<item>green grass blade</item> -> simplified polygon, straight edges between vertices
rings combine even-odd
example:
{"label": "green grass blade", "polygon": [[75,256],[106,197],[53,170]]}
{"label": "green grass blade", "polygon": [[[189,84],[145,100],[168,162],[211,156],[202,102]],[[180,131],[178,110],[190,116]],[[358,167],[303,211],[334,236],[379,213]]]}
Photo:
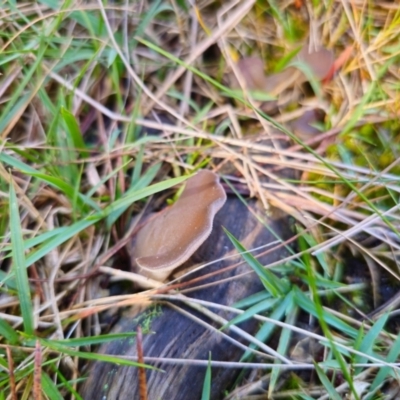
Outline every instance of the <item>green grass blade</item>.
{"label": "green grass blade", "polygon": [[[37,246],[54,237],[58,235],[62,235],[63,232],[65,232],[66,227],[61,227],[55,228],[53,230],[45,232],[41,234],[30,239],[26,239],[24,242],[24,250],[26,251],[35,246]],[[4,246],[3,250],[4,254],[3,259],[7,258],[12,257],[12,249],[11,245]],[[4,271],[0,271],[0,282],[6,279],[7,275]],[[16,286],[12,284],[10,280],[6,283],[9,288],[16,289]]]}
{"label": "green grass blade", "polygon": [[26,87],[31,81],[34,74],[42,62],[42,59],[45,53],[46,47],[47,46],[43,46],[30,68],[25,71],[24,76],[20,84],[16,88],[13,92],[11,98],[7,101],[5,106],[0,117],[0,132],[4,131],[9,122],[19,113],[24,103],[29,99],[30,93],[22,95]]}
{"label": "green grass blade", "polygon": [[57,177],[47,175],[42,173],[37,172],[35,173],[28,173],[26,174],[37,178],[45,182],[59,190],[67,195],[67,196],[72,202],[74,198],[77,198],[77,205],[81,207],[86,204],[96,211],[100,211],[100,207],[92,200],[87,197],[81,193],[76,194],[76,189],[68,183],[62,179]]}
{"label": "green grass blade", "polygon": [[276,298],[263,300],[263,301],[259,303],[254,305],[241,314],[235,317],[225,325],[221,329],[221,330],[240,323],[248,319],[253,317],[255,314],[259,314],[269,310],[277,305],[281,300]]}
{"label": "green grass blade", "polygon": [[142,173],[142,170],[144,161],[143,159],[145,147],[144,145],[141,145],[137,154],[133,171],[131,178],[131,186],[135,185],[139,180]]}
{"label": "green grass blade", "polygon": [[35,173],[37,173],[37,170],[33,168],[21,161],[3,152],[1,153],[0,154],[0,162],[5,163],[13,167],[22,172]]}
{"label": "green grass blade", "polygon": [[[391,372],[391,368],[384,366],[379,369],[378,373],[371,384],[370,391],[373,392],[379,387],[380,387],[385,380]],[[398,335],[395,341],[391,347],[385,361],[389,363],[393,363],[397,362],[400,354],[400,335]],[[367,396],[365,400],[370,400]]]}
{"label": "green grass blade", "polygon": [[329,399],[334,400],[342,400],[342,398],[336,390],[322,369],[319,365],[315,363],[314,366],[315,364],[316,371],[321,382],[327,391],[329,395]]}
{"label": "green grass blade", "polygon": [[[8,164],[16,168],[27,175],[35,177],[55,188],[59,190],[67,196],[72,201],[76,195],[76,191],[75,188],[60,178],[42,173],[22,162],[4,153],[0,153],[0,161]],[[80,206],[86,204],[96,211],[100,211],[100,207],[91,199],[79,192],[78,197]]]}
{"label": "green grass blade", "polygon": [[[373,349],[376,340],[382,332],[385,325],[388,319],[389,315],[390,314],[386,313],[379,318],[364,337],[360,344],[358,350],[368,355],[373,355]],[[354,363],[366,363],[368,359],[365,357],[360,356],[362,355],[356,355]],[[361,372],[363,368],[359,367],[360,368],[356,368],[355,373],[356,375]]]}
{"label": "green grass blade", "polygon": [[67,346],[65,346],[51,340],[43,339],[39,339],[42,345],[60,353],[69,355],[75,357],[91,360],[102,361],[107,362],[114,363],[118,365],[124,365],[128,366],[139,367],[156,370],[160,370],[158,368],[126,359],[120,358],[118,356],[114,356],[102,354],[98,354],[90,352],[87,352],[72,350]]}
{"label": "green grass blade", "polygon": [[[326,276],[331,277],[332,275],[329,265],[327,261],[327,258],[325,253],[317,253],[316,258],[323,269],[326,275]],[[314,237],[311,235],[305,232],[301,229],[299,228],[297,232],[301,234],[301,238],[307,243],[309,249],[310,248],[311,248],[318,245],[318,244]],[[306,250],[305,246],[303,250]]]}
{"label": "green grass blade", "polygon": [[[25,264],[26,268],[33,264],[54,249],[90,226],[100,221],[105,218],[113,212],[144,198],[174,186],[185,181],[190,176],[185,176],[167,180],[147,187],[130,194],[116,201],[112,204],[105,208],[102,212],[94,214],[80,221],[75,222],[64,230],[63,232],[52,238],[27,256]],[[9,273],[6,278],[8,279],[12,278],[15,274]],[[4,283],[4,276],[2,281]]]}
{"label": "green grass blade", "polygon": [[137,41],[134,37],[141,37],[145,36],[145,32],[148,27],[159,13],[167,11],[171,11],[173,10],[171,6],[165,2],[163,2],[160,0],[156,0],[145,14],[141,16],[139,24],[133,36],[134,38],[129,52],[133,52],[137,45]]}
{"label": "green grass blade", "polygon": [[[74,383],[77,382],[84,382],[85,378],[83,377],[79,377],[78,379],[69,381],[57,367],[58,366],[54,364],[50,366],[52,372],[56,374],[58,382],[57,387],[61,389],[62,387],[64,394],[67,390],[70,395],[71,400],[84,400],[75,389],[74,387]],[[65,395],[64,398],[66,397]]]}
{"label": "green grass blade", "polygon": [[273,297],[279,297],[285,295],[289,289],[289,285],[286,282],[279,278],[272,272],[264,268],[262,264],[250,253],[246,249],[231,233],[224,228],[224,231],[242,257],[256,273],[260,278],[266,289]]}
{"label": "green grass blade", "polygon": [[122,165],[114,169],[108,174],[100,179],[101,180],[86,193],[87,197],[91,198],[95,193],[98,189],[100,187],[111,178],[116,175],[119,171],[125,169],[127,166],[131,161],[127,161]]}
{"label": "green grass blade", "polygon": [[0,336],[4,337],[6,339],[8,344],[12,345],[16,345],[18,343],[19,339],[17,332],[7,323],[8,322],[0,318]]}
{"label": "green grass blade", "polygon": [[[322,317],[325,322],[329,325],[354,338],[358,337],[357,336],[357,330],[353,328],[349,325],[337,317],[330,314],[326,311],[322,309]],[[315,317],[319,318],[319,314],[315,306],[314,302],[296,287],[295,288],[295,300],[298,306]]]}
{"label": "green grass blade", "polygon": [[136,336],[136,332],[128,332],[130,333],[112,334],[102,335],[87,337],[77,338],[58,340],[52,340],[50,341],[56,345],[68,347],[77,347],[93,345],[97,345],[105,343],[116,340],[121,340],[134,337]]}
{"label": "green grass blade", "polygon": [[[161,167],[161,164],[155,164],[146,170],[146,171],[139,179],[134,182],[128,190],[127,190],[122,198],[128,197],[133,194],[139,190],[144,189],[149,186],[149,185],[153,180],[157,174]],[[119,209],[111,213],[107,218],[106,224],[109,229],[116,221],[128,208],[131,204],[127,203]]]}
{"label": "green grass blade", "polygon": [[211,398],[211,354],[210,352],[209,359],[209,360],[205,376],[203,387],[201,400],[210,400]]}
{"label": "green grass blade", "polygon": [[28,335],[32,335],[34,332],[34,327],[33,310],[29,283],[25,260],[24,247],[18,203],[12,180],[11,179],[9,191],[9,202],[10,224],[13,265],[12,269],[15,274],[17,289],[17,297],[18,295],[23,320],[24,330]]}
{"label": "green grass blade", "polygon": [[[287,328],[283,328],[280,336],[277,351],[280,355],[284,355],[288,353],[289,346],[293,331]],[[277,366],[272,368],[270,378],[270,382],[269,386],[268,393],[271,398],[280,375],[281,370],[279,366]],[[293,300],[288,308],[285,323],[291,326],[295,326],[295,324],[298,312],[298,308],[294,305]],[[294,296],[291,296],[292,301]],[[278,360],[274,361],[277,362]]]}
{"label": "green grass blade", "polygon": [[26,259],[26,267],[28,267],[34,263],[39,260],[57,247],[81,232],[82,231],[95,223],[101,220],[101,216],[97,215],[87,218],[81,221],[78,221],[69,226],[61,233],[52,238],[37,249],[30,253],[29,254]]}
{"label": "green grass blade", "polygon": [[63,400],[64,397],[62,395],[59,391],[56,385],[52,380],[46,373],[42,371],[41,380],[42,389],[43,391],[49,399],[54,400]]}
{"label": "green grass blade", "polygon": [[9,102],[5,103],[8,105],[12,105],[12,107],[6,107],[10,108],[7,113],[2,113],[4,114],[0,116],[0,125],[1,129],[0,131],[4,131],[8,124],[16,118],[20,112],[23,107],[24,109],[27,105],[31,96],[31,92],[27,92],[27,93],[23,95],[19,98],[15,100],[15,104],[13,105]]}
{"label": "green grass blade", "polygon": [[[69,18],[76,20],[79,24],[88,29],[94,37],[103,37],[103,25],[100,20],[95,14],[82,11],[74,11],[69,14]],[[61,3],[57,0],[38,0],[38,2],[51,8],[56,11],[58,11]]]}
{"label": "green grass blade", "polygon": [[271,298],[271,296],[268,292],[264,290],[265,291],[259,292],[244,299],[238,301],[233,304],[232,306],[236,308],[243,309],[250,307],[261,302],[270,298]]}
{"label": "green grass blade", "polygon": [[[303,255],[307,272],[307,282],[309,286],[312,299],[307,297],[298,287],[294,286],[293,291],[295,295],[295,302],[299,305],[302,301],[303,305],[307,305],[309,309],[309,313],[315,315],[320,325],[324,335],[327,339],[333,355],[339,364],[343,377],[347,382],[352,393],[356,400],[360,400],[354,385],[353,376],[350,372],[347,364],[341,352],[335,342],[333,334],[329,329],[329,325],[333,326],[340,330],[342,335],[345,333],[352,337],[357,337],[357,331],[336,317],[324,310],[321,300],[317,290],[317,283],[315,275],[316,275],[308,254]],[[305,242],[300,236],[299,241],[301,250],[305,248]]]}
{"label": "green grass blade", "polygon": [[71,138],[75,148],[79,153],[82,158],[87,158],[90,154],[86,151],[86,145],[84,141],[81,133],[80,128],[73,114],[64,107],[61,107],[61,114],[68,129],[68,132]]}
{"label": "green grass blade", "polygon": [[184,176],[170,179],[147,187],[133,192],[134,193],[128,193],[123,197],[117,200],[113,203],[106,207],[103,212],[103,217],[109,216],[112,212],[133,204],[134,202],[142,199],[159,192],[170,188],[178,184],[183,182],[191,176]]}
{"label": "green grass blade", "polygon": [[304,400],[314,400],[315,398],[304,394],[300,394],[299,399]]}
{"label": "green grass blade", "polygon": [[[289,294],[285,296],[282,300],[280,300],[276,307],[270,315],[269,318],[280,321],[284,316],[289,308],[293,303],[293,295],[290,291]],[[269,339],[276,328],[276,325],[270,322],[264,323],[255,336],[257,340],[262,341],[260,342],[266,343]],[[247,359],[253,354],[249,351],[246,351],[242,357],[241,362]],[[253,344],[250,344],[249,348],[253,349],[257,347]]]}

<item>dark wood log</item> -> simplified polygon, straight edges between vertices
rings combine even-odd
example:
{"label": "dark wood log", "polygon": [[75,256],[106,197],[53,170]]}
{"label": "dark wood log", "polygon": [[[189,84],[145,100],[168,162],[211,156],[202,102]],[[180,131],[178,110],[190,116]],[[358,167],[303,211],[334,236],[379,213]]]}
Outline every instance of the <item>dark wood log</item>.
{"label": "dark wood log", "polygon": [[[166,305],[160,305],[160,314],[151,320],[150,333],[144,335],[143,344],[144,356],[207,360],[211,352],[212,360],[225,361],[238,361],[243,353],[242,349],[217,333],[205,328],[181,313]],[[288,218],[273,218],[265,219],[266,225],[261,224],[242,202],[234,197],[228,197],[226,204],[216,216],[212,234],[186,265],[219,259],[233,250],[233,246],[222,229],[222,225],[237,237],[247,248],[252,248],[276,241],[276,236],[272,235],[271,230],[279,237],[287,238],[291,235]],[[147,370],[148,399],[153,400],[159,399],[172,400],[200,400],[206,370],[204,366],[159,364],[153,364],[166,372]],[[88,378],[80,391],[85,400],[95,400],[99,399],[116,400],[139,399],[138,386],[138,370],[133,367],[120,366],[102,362],[93,362],[89,369]],[[239,278],[187,293],[188,297],[229,305],[252,294],[261,291],[263,287],[255,273],[250,273]],[[220,368],[212,368],[212,387],[211,400],[220,399],[235,381],[239,371],[234,369]],[[100,347],[99,353],[128,356],[137,356],[135,340],[127,339],[109,343]],[[138,323],[142,323],[147,314],[142,314],[142,318],[122,318],[113,332],[135,332]],[[240,257],[235,257],[211,265],[192,275],[189,279],[223,269],[240,261]],[[207,279],[203,283],[214,282],[252,270],[244,262],[232,269]],[[287,253],[282,247],[260,257],[261,263],[266,264],[282,259]],[[251,334],[255,334],[260,324],[253,319],[238,325]],[[220,329],[220,327],[199,313],[181,303],[177,305]],[[234,315],[224,311],[213,310],[224,318],[231,319]],[[243,343],[242,339],[229,331],[230,336]],[[249,205],[254,209],[258,208],[253,200]]]}

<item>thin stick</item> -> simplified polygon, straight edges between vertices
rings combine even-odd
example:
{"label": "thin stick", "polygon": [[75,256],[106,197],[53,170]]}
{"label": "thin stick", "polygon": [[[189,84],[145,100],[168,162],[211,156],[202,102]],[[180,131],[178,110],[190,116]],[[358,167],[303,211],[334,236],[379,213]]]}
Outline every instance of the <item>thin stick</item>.
{"label": "thin stick", "polygon": [[9,378],[10,390],[11,400],[18,400],[16,386],[14,371],[14,364],[13,360],[10,346],[7,345],[6,348],[8,367]]}
{"label": "thin stick", "polygon": [[[147,393],[146,372],[144,368],[139,366],[138,370],[139,382],[139,392],[140,400],[148,400]],[[142,343],[142,332],[140,324],[137,328],[136,342],[137,346],[138,361],[140,364],[144,364],[143,348]]]}
{"label": "thin stick", "polygon": [[33,390],[33,396],[34,400],[41,400],[42,396],[41,395],[41,376],[42,356],[40,344],[39,340],[36,341],[34,360],[34,369]]}

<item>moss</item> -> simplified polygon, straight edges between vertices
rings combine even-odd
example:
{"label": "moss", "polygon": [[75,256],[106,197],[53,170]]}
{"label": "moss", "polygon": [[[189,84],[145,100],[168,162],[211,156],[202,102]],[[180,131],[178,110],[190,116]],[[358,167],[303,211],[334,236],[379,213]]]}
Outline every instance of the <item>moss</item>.
{"label": "moss", "polygon": [[134,323],[141,326],[143,334],[146,334],[151,333],[151,325],[153,320],[158,317],[162,314],[162,310],[160,305],[156,304],[155,304],[151,306],[137,317],[133,320]]}

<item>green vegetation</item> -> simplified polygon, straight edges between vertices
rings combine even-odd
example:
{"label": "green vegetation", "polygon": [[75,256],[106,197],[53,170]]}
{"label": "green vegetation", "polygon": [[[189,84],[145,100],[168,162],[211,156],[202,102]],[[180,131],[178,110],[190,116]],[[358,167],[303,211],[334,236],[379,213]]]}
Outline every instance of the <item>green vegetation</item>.
{"label": "green vegetation", "polygon": [[[184,182],[190,174],[201,168],[212,168],[227,179],[240,176],[251,192],[296,219],[297,241],[290,257],[266,269],[248,252],[242,256],[263,281],[266,290],[231,307],[237,316],[221,330],[252,317],[260,320],[260,329],[240,361],[253,362],[254,350],[274,339],[275,362],[267,366],[268,396],[275,399],[384,399],[399,376],[400,347],[397,293],[400,287],[399,254],[400,126],[399,118],[400,10],[396,3],[312,1],[265,1],[213,2],[163,1],[87,2],[44,0],[28,3],[4,0],[1,7],[0,67],[0,398],[79,399],[78,387],[84,378],[80,372],[85,359],[95,359],[137,367],[139,363],[115,356],[98,355],[93,350],[100,343],[132,337],[136,333],[110,334],[99,322],[98,313],[115,313],[128,305],[148,302],[150,294],[134,293],[113,297],[104,279],[114,282],[136,277],[107,268],[135,230],[131,222],[158,193]],[[295,57],[304,44],[333,51],[335,62],[329,75],[317,80]],[[251,88],[251,79],[258,83],[293,66],[300,65],[307,79],[291,84],[281,92],[271,94],[261,87]],[[311,124],[322,132],[307,137],[296,135],[293,123],[308,110],[322,109],[324,118]],[[262,59],[264,76],[238,68],[238,60],[251,56]],[[213,367],[212,353],[204,371],[203,399],[209,398]],[[297,172],[286,179],[278,177],[283,166]],[[227,232],[237,250],[244,253],[245,247]],[[148,315],[147,325],[158,312]]]}

